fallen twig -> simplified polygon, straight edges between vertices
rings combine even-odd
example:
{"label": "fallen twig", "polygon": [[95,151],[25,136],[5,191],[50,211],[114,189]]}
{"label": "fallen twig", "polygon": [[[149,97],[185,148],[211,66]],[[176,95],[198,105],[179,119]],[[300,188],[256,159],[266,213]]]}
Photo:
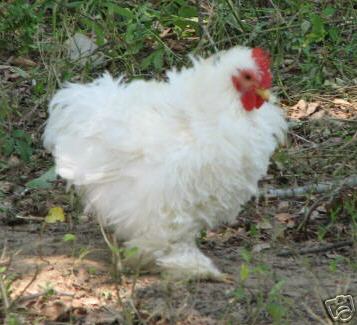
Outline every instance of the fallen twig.
{"label": "fallen twig", "polygon": [[318,145],[317,144],[301,136],[294,132],[290,131],[289,130],[289,134],[290,134],[295,137],[305,142],[311,144],[315,149]]}
{"label": "fallen twig", "polygon": [[348,146],[357,141],[357,131],[356,131],[352,138],[347,142],[338,149],[344,149]]}
{"label": "fallen twig", "polygon": [[343,241],[339,242],[311,248],[305,248],[300,250],[294,251],[290,250],[281,252],[277,254],[277,256],[282,257],[288,257],[296,255],[304,255],[312,253],[319,253],[328,251],[334,249],[341,248],[347,246],[351,246],[355,243],[354,242],[353,240],[349,240],[347,241]]}
{"label": "fallen twig", "polygon": [[259,197],[274,198],[281,198],[303,196],[309,194],[323,193],[331,190],[337,187],[346,186],[357,186],[357,175],[353,175],[342,180],[307,185],[294,188],[282,189],[269,189],[260,191]]}
{"label": "fallen twig", "polygon": [[[27,302],[28,301],[41,297],[48,295],[48,293],[46,292],[39,292],[41,293],[31,294],[27,296],[21,297],[16,301],[18,304]],[[73,293],[59,292],[55,291],[53,295],[52,293],[52,296],[61,297],[73,297],[76,295]]]}
{"label": "fallen twig", "polygon": [[234,18],[235,18],[236,21],[241,30],[242,33],[245,33],[246,31],[244,26],[236,10],[235,10],[236,8],[232,3],[230,0],[227,0],[225,1],[230,8]]}
{"label": "fallen twig", "polygon": [[34,274],[30,280],[26,285],[21,291],[20,294],[19,293],[17,297],[12,303],[12,305],[14,305],[18,304],[19,301],[22,301],[20,300],[26,297],[23,297],[24,294],[27,290],[35,281],[36,280],[39,273],[39,269],[37,266]]}
{"label": "fallen twig", "polygon": [[42,217],[29,216],[23,217],[25,216],[16,215],[15,218],[17,219],[21,219],[29,221],[33,221],[42,223],[44,220],[44,218]]}
{"label": "fallen twig", "polygon": [[[10,306],[10,303],[7,290],[6,289],[6,285],[5,285],[3,276],[0,276],[0,297],[2,297],[1,301],[2,300],[3,301],[5,312],[6,313]],[[4,245],[3,251],[1,255],[2,258],[4,258],[6,253],[6,245]]]}
{"label": "fallen twig", "polygon": [[324,200],[328,199],[328,203],[326,204],[331,204],[333,200],[340,191],[344,184],[343,183],[339,186],[335,187],[333,191],[329,193],[322,196],[315,201],[307,211],[302,222],[300,224],[297,229],[297,231],[300,231],[303,227],[305,232],[306,232],[308,223],[309,223],[311,215],[315,210]]}
{"label": "fallen twig", "polygon": [[115,287],[117,295],[117,297],[119,305],[123,306],[123,302],[120,293],[120,289],[117,283],[121,284],[123,280],[122,268],[122,262],[120,253],[118,249],[117,239],[116,236],[112,236],[113,244],[112,244],[108,237],[108,236],[101,221],[99,221],[99,224],[101,232],[106,243],[110,249],[112,256],[114,267],[114,275],[117,280],[118,278],[118,281],[115,281]]}
{"label": "fallen twig", "polygon": [[3,248],[2,253],[0,257],[0,266],[1,264],[5,259],[7,251],[7,240],[5,239]]}
{"label": "fallen twig", "polygon": [[198,20],[199,26],[201,30],[201,40],[203,35],[205,35],[207,38],[210,44],[216,53],[218,52],[218,49],[212,37],[204,23],[201,9],[201,2],[200,0],[196,0],[196,4],[198,15]]}
{"label": "fallen twig", "polygon": [[9,299],[7,294],[6,285],[5,285],[2,277],[0,277],[0,292],[4,306],[5,310],[5,312],[9,309],[10,305]]}
{"label": "fallen twig", "polygon": [[307,226],[309,222],[310,218],[312,214],[319,205],[320,207],[321,203],[328,197],[325,195],[315,201],[307,211],[302,221],[297,228],[297,232],[299,232],[303,227],[305,231],[306,233]]}

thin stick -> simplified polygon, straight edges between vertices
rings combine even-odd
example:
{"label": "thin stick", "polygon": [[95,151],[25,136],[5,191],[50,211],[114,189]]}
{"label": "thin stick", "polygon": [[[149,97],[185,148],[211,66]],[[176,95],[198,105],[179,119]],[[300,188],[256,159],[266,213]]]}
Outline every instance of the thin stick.
{"label": "thin stick", "polygon": [[12,303],[12,306],[20,302],[18,301],[23,301],[24,298],[26,298],[26,297],[22,297],[29,287],[33,284],[37,277],[39,273],[39,269],[40,268],[36,267],[36,270],[30,281],[27,284],[22,290],[18,296]]}
{"label": "thin stick", "polygon": [[10,308],[10,304],[6,290],[6,288],[2,277],[0,277],[0,291],[2,298],[4,306],[5,312]]}
{"label": "thin stick", "polygon": [[313,212],[321,203],[323,201],[329,197],[328,204],[332,204],[331,203],[336,196],[340,191],[343,186],[343,184],[342,184],[339,186],[335,187],[332,193],[325,194],[315,201],[306,213],[303,220],[298,227],[297,230],[298,232],[303,227],[306,233],[308,222],[309,224],[310,218]]}
{"label": "thin stick", "polygon": [[241,21],[241,20],[233,5],[230,0],[226,0],[225,2],[227,3],[231,10],[236,21],[240,28],[243,34],[244,32],[245,34],[245,28]]}
{"label": "thin stick", "polygon": [[309,305],[304,302],[302,304],[308,313],[311,317],[312,318],[320,323],[320,324],[325,325],[331,325],[332,323],[329,319],[327,324],[326,322],[327,321],[323,319],[314,312]]}
{"label": "thin stick", "polygon": [[[112,245],[104,229],[104,227],[101,220],[99,220],[100,229],[106,243],[110,249],[114,260],[113,262],[114,266],[114,273],[120,284],[121,284],[123,280],[122,267],[122,263],[120,254],[117,250],[118,245],[117,245],[116,241],[116,237],[114,237],[114,241],[115,241],[114,245]],[[123,306],[123,302],[120,294],[120,290],[118,285],[118,281],[115,281],[115,287],[117,295],[118,302],[120,306]],[[121,269],[119,272],[118,267],[118,263],[119,264]]]}
{"label": "thin stick", "polygon": [[297,232],[299,232],[303,227],[305,230],[306,231],[308,223],[312,214],[319,205],[320,205],[322,201],[324,201],[327,197],[328,196],[324,195],[313,203],[306,213],[302,221],[299,225],[297,229]]}
{"label": "thin stick", "polygon": [[40,217],[31,216],[27,216],[25,217],[20,215],[16,215],[15,218],[17,219],[21,219],[29,221],[33,221],[41,223],[44,221],[44,218]]}
{"label": "thin stick", "polygon": [[[2,300],[4,305],[5,313],[9,310],[10,306],[9,298],[7,294],[6,287],[3,280],[3,276],[1,274],[0,276],[0,291],[2,298]],[[5,244],[2,252],[1,257],[4,258],[6,253],[6,246]]]}
{"label": "thin stick", "polygon": [[[42,292],[40,293],[32,294],[18,299],[17,302],[18,303],[23,303],[39,297],[46,296],[47,294],[47,292]],[[55,291],[53,295],[53,296],[62,297],[74,297],[75,294],[71,293],[59,292]]]}
{"label": "thin stick", "polygon": [[357,140],[357,131],[356,131],[352,138],[347,142],[339,148],[339,150],[343,149],[350,145]]}
{"label": "thin stick", "polygon": [[357,186],[357,175],[353,175],[342,180],[322,183],[312,184],[307,185],[294,188],[284,189],[269,189],[260,191],[259,197],[274,198],[279,198],[296,197],[303,196],[307,194],[311,194],[322,193],[329,191],[337,187],[344,186]]}
{"label": "thin stick", "polygon": [[282,15],[281,12],[281,11],[278,7],[273,1],[274,0],[269,0],[269,1],[275,10],[275,11],[278,15],[282,23],[283,23],[287,26],[289,26],[289,25]]}
{"label": "thin stick", "polygon": [[0,262],[1,264],[3,260],[5,260],[7,249],[7,239],[5,239],[3,248],[2,253],[0,257]]}
{"label": "thin stick", "polygon": [[289,131],[288,133],[297,138],[305,142],[314,145],[312,146],[316,148],[317,146],[317,144],[312,141],[309,140],[303,137],[292,131]]}
{"label": "thin stick", "polygon": [[198,21],[201,31],[201,38],[202,40],[202,36],[205,35],[215,52],[216,53],[219,51],[213,39],[205,25],[203,21],[203,18],[201,10],[201,2],[200,0],[196,0],[196,3],[198,15]]}
{"label": "thin stick", "polygon": [[312,253],[319,253],[324,252],[335,249],[341,248],[347,246],[351,246],[355,243],[354,242],[353,240],[349,240],[347,241],[343,241],[312,248],[305,248],[300,250],[294,251],[284,251],[277,254],[277,256],[282,257],[288,257],[296,255],[304,255]]}

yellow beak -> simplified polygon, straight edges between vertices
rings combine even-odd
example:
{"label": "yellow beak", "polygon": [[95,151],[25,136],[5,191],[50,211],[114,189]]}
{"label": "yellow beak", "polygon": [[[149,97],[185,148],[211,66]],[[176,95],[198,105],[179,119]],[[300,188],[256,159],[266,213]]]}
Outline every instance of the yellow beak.
{"label": "yellow beak", "polygon": [[258,88],[257,90],[256,88],[256,92],[263,100],[268,101],[270,97],[270,95],[271,95],[269,90],[265,89]]}

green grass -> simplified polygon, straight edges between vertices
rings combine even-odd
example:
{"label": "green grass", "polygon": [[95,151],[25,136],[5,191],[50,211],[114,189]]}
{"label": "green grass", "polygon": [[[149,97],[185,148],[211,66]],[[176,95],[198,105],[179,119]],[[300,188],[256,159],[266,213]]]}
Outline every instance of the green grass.
{"label": "green grass", "polygon": [[[0,60],[6,63],[9,59],[28,58],[34,62],[34,66],[13,65],[10,70],[19,76],[13,83],[0,83],[0,144],[2,155],[9,156],[14,151],[27,161],[30,153],[31,141],[25,134],[18,135],[18,115],[24,115],[35,106],[39,109],[45,109],[47,102],[59,84],[67,80],[90,80],[106,69],[116,75],[124,73],[130,78],[143,77],[160,77],[168,67],[188,64],[188,53],[204,54],[236,45],[260,46],[270,50],[273,60],[273,68],[278,94],[287,100],[316,92],[325,92],[340,86],[354,84],[357,57],[356,34],[356,11],[353,7],[353,1],[323,1],[319,2],[301,1],[263,1],[243,2],[239,8],[232,0],[216,1],[198,1],[178,0],[149,2],[139,1],[39,1],[16,0],[0,3]],[[64,41],[77,32],[94,37],[105,62],[95,69],[91,64],[82,65],[77,61],[69,61],[65,53]],[[14,91],[15,86],[26,85],[28,93]],[[211,35],[211,43],[205,30]]]}
{"label": "green grass", "polygon": [[[340,98],[357,96],[344,90],[356,85],[357,51],[357,14],[354,1],[319,1],[265,0],[243,1],[226,0],[212,1],[166,0],[147,1],[43,0],[15,0],[0,2],[0,181],[8,180],[31,191],[32,203],[39,212],[48,201],[53,205],[63,206],[76,217],[81,210],[77,197],[63,194],[61,185],[52,185],[56,178],[50,170],[52,162],[42,149],[41,138],[48,102],[56,89],[65,81],[89,81],[108,69],[114,75],[125,74],[129,80],[135,78],[162,78],[167,68],[189,64],[188,54],[206,55],[235,45],[258,46],[268,49],[273,60],[274,88],[285,104],[291,104],[302,98],[308,99],[321,94],[339,94]],[[331,122],[303,122],[292,127],[290,131],[317,144],[317,148],[291,135],[292,145],[277,152],[273,160],[274,186],[289,187],[323,179],[343,178],[356,172],[356,142],[352,141],[355,134],[355,124],[338,125]],[[247,208],[250,220],[247,229],[248,246],[241,251],[239,267],[239,284],[231,294],[232,302],[249,307],[247,323],[258,324],[263,319],[268,319],[274,324],[288,324],[294,317],[294,303],[282,294],[286,279],[276,278],[271,265],[257,259],[250,249],[264,237],[278,245],[280,241],[301,241],[301,232],[296,229],[283,229],[284,239],[256,226],[251,209],[257,210],[253,204]],[[310,221],[307,238],[319,241],[349,237],[357,239],[357,197],[347,191],[330,201],[324,220]],[[65,48],[65,41],[77,32],[95,39],[98,49],[94,55],[100,53],[105,60],[98,66],[69,60]],[[331,273],[337,273],[345,266],[356,269],[355,257],[337,255],[328,262]],[[12,208],[2,203],[8,194],[0,189],[0,213],[13,217],[29,207],[20,207],[21,199]],[[11,293],[12,271],[0,265],[0,282],[7,297]],[[299,211],[312,205],[315,198],[308,195],[303,199],[292,202],[291,214],[302,215]],[[1,308],[0,313],[6,314],[8,324],[19,324],[15,308]],[[276,212],[269,213],[268,204],[260,203],[263,216],[271,220]],[[248,284],[253,279],[261,284],[261,290],[252,293]],[[74,234],[63,238],[71,246],[78,242]],[[341,145],[337,146],[329,142],[330,138],[341,138]],[[199,243],[205,243],[208,233],[203,231]],[[119,256],[134,253],[129,251],[115,251]],[[132,319],[137,312],[130,309],[127,313]],[[35,183],[29,181],[42,175]],[[0,299],[0,307],[5,303]],[[80,255],[89,253],[85,250]]]}
{"label": "green grass", "polygon": [[[8,156],[14,152],[27,162],[31,151],[31,140],[16,126],[17,116],[25,114],[35,106],[45,110],[47,101],[59,84],[67,80],[89,80],[108,68],[115,75],[125,73],[129,78],[144,77],[160,77],[168,66],[187,64],[189,53],[203,54],[236,45],[261,46],[271,51],[276,87],[282,98],[290,99],[298,94],[327,91],[335,86],[353,84],[357,49],[356,44],[356,12],[353,8],[353,1],[330,2],[290,1],[267,1],[245,2],[239,7],[230,0],[208,2],[183,0],[147,2],[117,1],[34,1],[17,0],[0,4],[0,59],[5,62],[11,57],[17,59],[21,57],[32,59],[34,66],[12,66],[12,72],[20,76],[15,83],[0,85],[0,146],[3,155]],[[77,32],[94,37],[104,58],[102,66],[95,68],[90,64],[82,65],[77,61],[70,62],[65,55],[64,41]],[[25,84],[31,94],[16,93],[14,98],[14,86]],[[210,42],[205,30],[213,37]]]}

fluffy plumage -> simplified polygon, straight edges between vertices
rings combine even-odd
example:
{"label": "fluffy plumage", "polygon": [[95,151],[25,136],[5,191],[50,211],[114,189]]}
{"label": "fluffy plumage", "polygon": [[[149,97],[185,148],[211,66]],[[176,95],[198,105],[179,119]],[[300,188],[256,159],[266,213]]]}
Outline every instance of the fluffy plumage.
{"label": "fluffy plumage", "polygon": [[[271,75],[266,54],[261,50],[236,47],[205,59],[193,59],[193,66],[180,71],[172,70],[167,73],[168,81],[138,80],[126,84],[121,78],[113,79],[108,73],[88,84],[69,84],[57,92],[50,104],[49,117],[44,135],[44,145],[55,157],[57,173],[79,189],[83,195],[87,209],[95,213],[105,225],[114,227],[117,236],[129,247],[139,247],[140,253],[137,257],[142,264],[152,262],[164,269],[181,276],[220,277],[221,273],[212,262],[196,246],[195,237],[201,229],[235,221],[241,207],[257,190],[257,181],[266,174],[270,157],[277,145],[284,137],[286,123],[279,107],[255,94],[255,90],[260,89],[259,94],[271,87]],[[248,91],[254,97],[247,108],[242,99]]]}

